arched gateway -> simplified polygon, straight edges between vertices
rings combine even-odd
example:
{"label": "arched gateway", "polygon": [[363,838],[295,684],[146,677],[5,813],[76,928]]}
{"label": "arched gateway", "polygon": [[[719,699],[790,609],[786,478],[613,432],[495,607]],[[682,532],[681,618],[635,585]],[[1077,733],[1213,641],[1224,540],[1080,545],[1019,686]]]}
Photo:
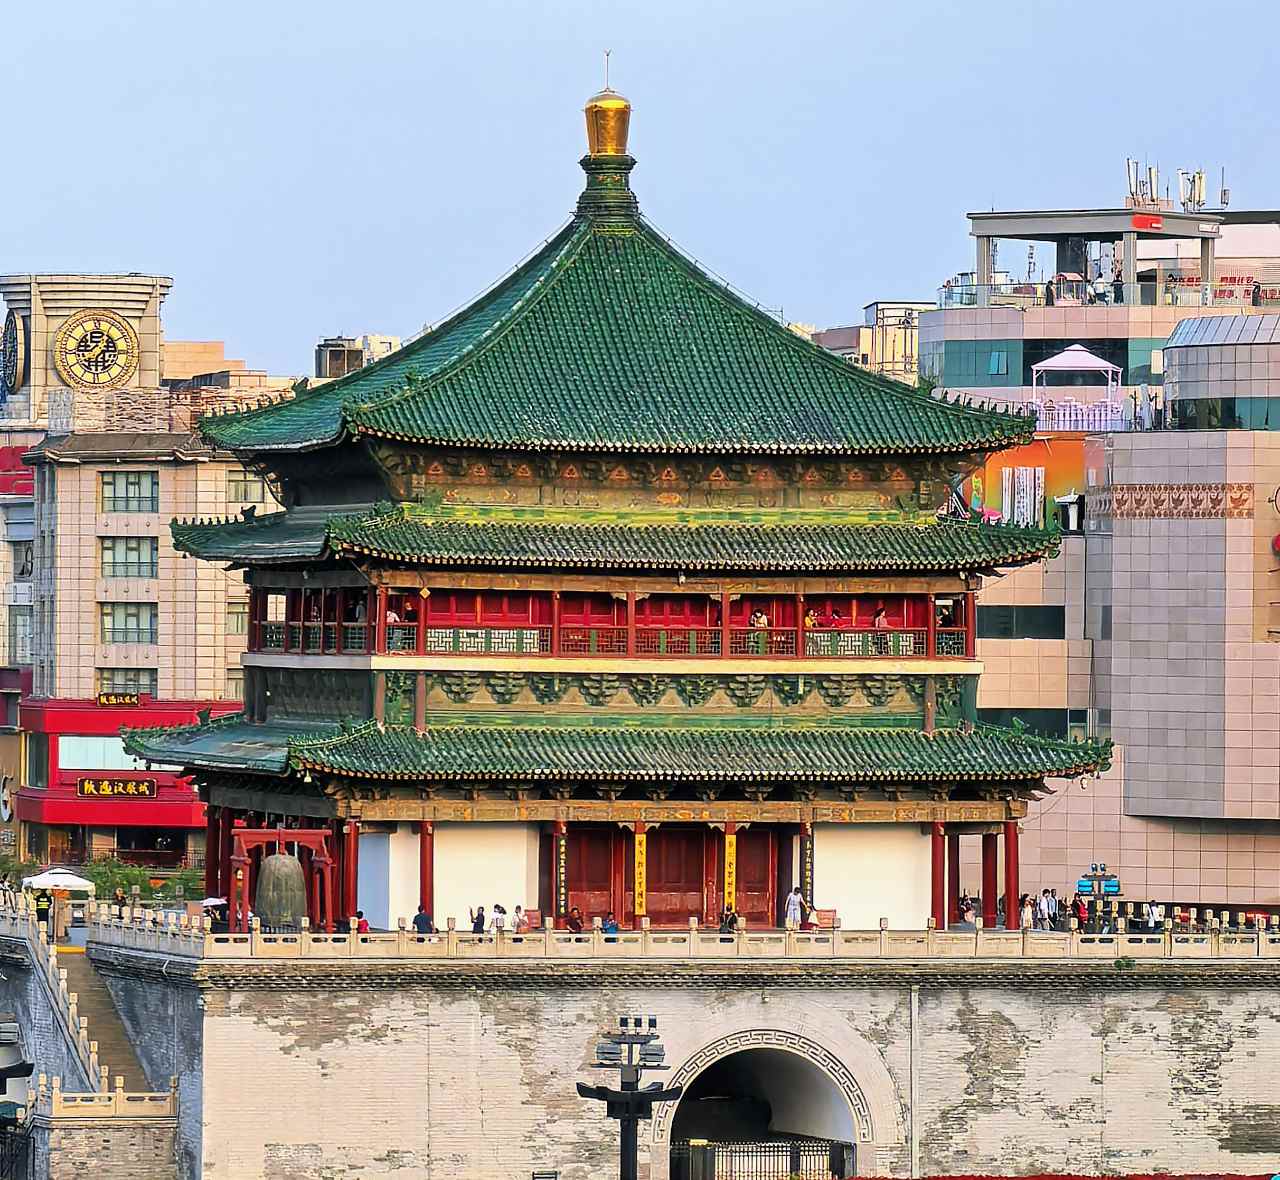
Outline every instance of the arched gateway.
{"label": "arched gateway", "polygon": [[652,1125],[652,1176],[686,1177],[691,1174],[691,1151],[714,1151],[722,1158],[721,1172],[730,1159],[745,1167],[749,1160],[752,1176],[849,1176],[871,1164],[876,1131],[870,1102],[851,1069],[827,1047],[795,1031],[768,1028],[739,1031],[719,1038],[693,1053],[671,1074],[670,1083],[684,1087],[682,1100],[656,1109]]}

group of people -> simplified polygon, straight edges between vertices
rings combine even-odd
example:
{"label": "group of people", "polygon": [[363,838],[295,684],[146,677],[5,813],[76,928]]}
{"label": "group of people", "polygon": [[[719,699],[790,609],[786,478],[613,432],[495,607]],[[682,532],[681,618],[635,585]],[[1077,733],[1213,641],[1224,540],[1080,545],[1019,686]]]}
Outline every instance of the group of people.
{"label": "group of people", "polygon": [[514,907],[514,912],[510,914],[502,904],[495,903],[487,916],[484,905],[469,910],[472,934],[497,933],[501,932],[517,934],[526,933],[530,931],[530,922],[527,914],[519,904]]}

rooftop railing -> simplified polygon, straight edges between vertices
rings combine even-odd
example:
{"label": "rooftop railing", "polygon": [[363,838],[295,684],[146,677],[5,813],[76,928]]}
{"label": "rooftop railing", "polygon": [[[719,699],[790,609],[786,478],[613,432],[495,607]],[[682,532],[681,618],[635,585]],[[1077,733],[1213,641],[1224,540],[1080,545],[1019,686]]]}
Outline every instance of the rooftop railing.
{"label": "rooftop railing", "polygon": [[1082,280],[1062,280],[1055,284],[1035,282],[1009,282],[986,284],[947,284],[937,290],[937,308],[942,309],[985,307],[1025,309],[1034,307],[1135,306],[1199,307],[1212,305],[1280,307],[1280,286],[1263,286],[1255,293],[1252,287],[1220,285],[1214,288],[1207,299],[1199,283],[1179,282],[1087,283]]}
{"label": "rooftop railing", "polygon": [[640,929],[607,933],[599,926],[577,933],[547,926],[521,934],[503,932],[480,934],[458,931],[452,918],[443,932],[423,935],[403,926],[395,931],[350,934],[312,931],[268,932],[257,926],[248,933],[214,933],[205,922],[173,914],[125,910],[123,917],[110,916],[110,907],[98,906],[89,918],[89,943],[165,955],[209,959],[406,959],[410,960],[609,959],[825,959],[838,961],[972,959],[1000,960],[1280,959],[1280,927],[1230,928],[1213,918],[1201,929],[1189,928],[1105,933],[975,928],[971,931],[842,929],[837,921],[832,929],[738,929],[734,934],[703,927],[692,917],[686,929],[653,929],[645,918]]}

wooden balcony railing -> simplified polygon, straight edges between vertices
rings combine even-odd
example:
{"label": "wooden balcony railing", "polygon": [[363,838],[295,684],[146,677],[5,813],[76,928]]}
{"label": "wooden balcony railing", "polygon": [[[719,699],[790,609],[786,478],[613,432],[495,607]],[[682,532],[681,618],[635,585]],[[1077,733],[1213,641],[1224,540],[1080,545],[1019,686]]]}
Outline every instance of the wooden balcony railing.
{"label": "wooden balcony railing", "polygon": [[[965,628],[900,628],[884,629],[759,627],[672,627],[564,624],[557,630],[550,626],[453,627],[427,626],[420,636],[417,622],[387,622],[383,655],[443,654],[517,656],[540,655],[659,658],[862,659],[885,658],[965,658],[970,652]],[[372,627],[366,623],[271,623],[259,624],[259,650],[315,654],[368,653],[374,651]]]}

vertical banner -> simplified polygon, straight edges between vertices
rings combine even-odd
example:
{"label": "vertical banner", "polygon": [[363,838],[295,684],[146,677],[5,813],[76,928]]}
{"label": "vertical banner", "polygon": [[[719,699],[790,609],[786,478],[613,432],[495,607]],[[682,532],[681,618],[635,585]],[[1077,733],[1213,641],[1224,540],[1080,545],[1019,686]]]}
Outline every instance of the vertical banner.
{"label": "vertical banner", "polygon": [[634,886],[634,904],[633,911],[636,918],[644,917],[647,913],[646,895],[647,891],[647,837],[643,824],[637,823],[634,835],[634,864],[633,868]]}
{"label": "vertical banner", "polygon": [[724,840],[724,848],[723,905],[725,909],[736,909],[736,834],[731,823],[726,825]]}
{"label": "vertical banner", "polygon": [[814,860],[814,841],[811,823],[806,822],[801,825],[799,856],[799,882],[804,900],[811,905],[815,905],[814,894],[815,883]]}
{"label": "vertical banner", "polygon": [[568,914],[567,849],[567,832],[564,822],[556,824],[554,835],[553,858],[555,880],[554,885],[554,894],[557,920],[565,918]]}

